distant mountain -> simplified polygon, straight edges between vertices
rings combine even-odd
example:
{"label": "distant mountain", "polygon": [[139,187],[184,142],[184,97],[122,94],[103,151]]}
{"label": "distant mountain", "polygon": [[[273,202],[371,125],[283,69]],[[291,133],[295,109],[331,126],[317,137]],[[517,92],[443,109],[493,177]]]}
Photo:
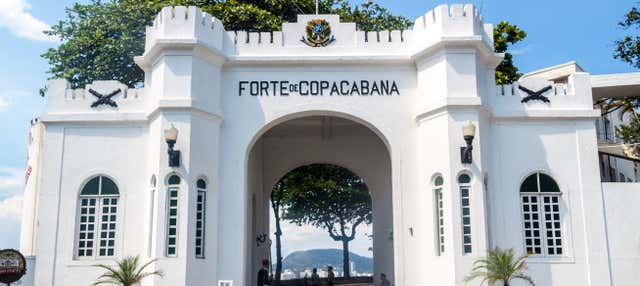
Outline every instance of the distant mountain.
{"label": "distant mountain", "polygon": [[[343,251],[340,249],[314,249],[310,250],[293,252],[283,259],[283,269],[291,269],[295,271],[302,271],[313,268],[326,269],[328,265],[334,266],[337,271],[341,271],[343,267],[342,259]],[[373,259],[369,257],[364,257],[350,252],[350,260],[354,262],[357,272],[373,272]]]}

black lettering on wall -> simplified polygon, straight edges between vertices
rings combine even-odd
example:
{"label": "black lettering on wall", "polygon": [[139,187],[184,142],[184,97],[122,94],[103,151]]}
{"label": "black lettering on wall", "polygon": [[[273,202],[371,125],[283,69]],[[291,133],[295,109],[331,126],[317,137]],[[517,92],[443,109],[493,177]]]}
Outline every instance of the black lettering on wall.
{"label": "black lettering on wall", "polygon": [[349,95],[349,87],[348,89],[349,82],[344,80],[340,82],[340,91],[343,96]]}
{"label": "black lettering on wall", "polygon": [[316,96],[319,94],[319,82],[317,81],[311,81],[310,84],[310,91],[311,95]]}
{"label": "black lettering on wall", "polygon": [[259,82],[255,81],[251,81],[253,82],[250,82],[250,92],[251,96],[258,96],[259,94]]}
{"label": "black lettering on wall", "polygon": [[361,95],[366,96],[367,94],[368,96],[370,91],[369,88],[369,82],[365,80],[361,80],[363,81],[360,81],[361,85],[360,87]]}
{"label": "black lettering on wall", "polygon": [[392,96],[394,92],[398,95],[400,95],[400,93],[397,86],[395,81],[394,80],[391,88],[390,96],[391,94]]}
{"label": "black lettering on wall", "polygon": [[242,96],[243,91],[246,89],[244,86],[245,85],[249,82],[247,81],[240,81],[239,84],[239,88],[238,95],[241,96]]}
{"label": "black lettering on wall", "polygon": [[280,95],[283,96],[289,96],[289,91],[287,89],[288,85],[289,87],[289,82],[287,81],[280,81]]}
{"label": "black lettering on wall", "polygon": [[329,89],[329,82],[327,81],[321,81],[320,84],[320,95],[324,95],[324,91],[327,89]]}
{"label": "black lettering on wall", "polygon": [[299,86],[299,94],[305,96],[309,95],[309,82],[307,81],[300,81]]}

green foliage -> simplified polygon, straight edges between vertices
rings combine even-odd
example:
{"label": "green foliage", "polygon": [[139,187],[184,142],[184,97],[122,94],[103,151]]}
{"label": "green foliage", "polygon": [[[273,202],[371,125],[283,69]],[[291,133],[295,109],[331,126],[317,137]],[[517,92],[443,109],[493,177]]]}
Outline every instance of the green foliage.
{"label": "green foliage", "polygon": [[[45,33],[61,38],[62,42],[58,47],[50,49],[41,56],[48,60],[50,78],[67,78],[73,88],[81,87],[96,80],[118,80],[131,87],[143,83],[144,73],[133,61],[133,57],[144,52],[145,27],[151,24],[153,19],[162,7],[174,5],[195,5],[222,21],[226,30],[267,31],[280,30],[283,22],[295,22],[297,15],[315,13],[315,0],[267,0],[263,1],[247,0],[92,0],[86,4],[75,4],[66,9],[66,17]],[[398,29],[402,30],[412,25],[409,20],[401,16],[396,16],[381,6],[368,2],[355,7],[349,5],[348,0],[320,0],[320,13],[339,14],[344,21],[355,21],[359,29],[370,30]]]}
{"label": "green foliage", "polygon": [[640,38],[635,31],[637,31],[640,27],[640,12],[637,7],[632,7],[627,13],[624,20],[617,24],[624,29],[630,29],[634,30],[633,35],[626,35],[623,39],[615,41],[616,49],[615,47],[614,58],[619,59],[637,68],[640,68]]}
{"label": "green foliage", "polygon": [[625,144],[631,144],[640,143],[640,121],[634,117],[629,123],[625,125],[621,125],[617,127],[615,133],[616,137],[621,139]]}
{"label": "green foliage", "polygon": [[[603,114],[607,114],[615,111],[620,110],[619,116],[621,120],[627,113],[633,116],[630,123],[625,125],[620,125],[616,130],[616,137],[620,138],[626,143],[638,143],[640,138],[640,127],[638,123],[640,120],[637,111],[640,106],[640,97],[635,96],[619,99],[608,98],[597,103],[602,105]],[[632,7],[625,15],[625,19],[617,24],[625,30],[630,29],[634,31],[633,35],[626,35],[623,39],[615,41],[615,49],[613,57],[627,63],[636,68],[640,68],[640,38],[637,34],[637,30],[640,29],[640,12],[637,7]]]}
{"label": "green foliage", "polygon": [[372,207],[371,198],[367,187],[363,179],[346,169],[338,166],[326,164],[312,164],[295,169],[289,173],[291,188],[287,190],[289,194],[283,218],[298,225],[307,224],[326,230],[331,238],[343,242],[343,269],[345,277],[349,277],[349,242],[355,238],[357,227],[363,223],[368,224],[372,223]]}
{"label": "green foliage", "polygon": [[149,9],[146,4],[132,1],[116,1],[102,2],[95,0],[88,4],[75,4],[70,8],[66,9],[66,18],[51,27],[47,34],[59,37],[63,41],[58,47],[50,49],[42,55],[48,62],[50,67],[48,71],[52,78],[67,78],[75,89],[95,80],[118,80],[130,86],[140,83],[144,75],[142,70],[135,65],[132,57],[143,54],[144,48],[144,35],[145,28],[151,21],[155,13],[154,9]]}
{"label": "green foliage", "polygon": [[375,3],[368,1],[354,8],[350,6],[348,1],[341,0],[336,2],[336,4],[331,12],[340,15],[342,22],[355,22],[358,30],[367,31],[396,30],[405,30],[413,24],[411,21],[404,17],[394,15],[388,10]]}
{"label": "green foliage", "polygon": [[517,26],[513,25],[506,21],[501,21],[494,29],[493,33],[494,39],[494,51],[497,53],[504,53],[504,59],[496,69],[495,74],[496,80],[496,84],[509,84],[518,80],[522,75],[514,64],[513,61],[513,55],[507,52],[509,47],[525,39],[528,34]]}
{"label": "green foliage", "polygon": [[502,282],[502,285],[509,286],[511,281],[516,279],[525,280],[530,286],[535,286],[533,279],[525,273],[527,268],[525,260],[529,255],[524,255],[516,258],[514,249],[509,249],[503,250],[499,248],[489,251],[489,252],[486,258],[476,260],[473,265],[472,272],[465,278],[465,282],[468,282],[477,278],[482,279],[481,284],[487,283],[490,285],[494,285],[498,282]]}
{"label": "green foliage", "polygon": [[139,264],[139,256],[134,257],[127,257],[116,262],[117,264],[117,268],[103,264],[93,265],[96,267],[104,269],[106,272],[99,276],[98,281],[91,285],[99,285],[106,284],[128,286],[139,285],[144,278],[151,276],[158,276],[162,277],[163,275],[162,271],[144,272],[145,268],[156,261],[152,260],[141,266]]}
{"label": "green foliage", "polygon": [[337,241],[354,238],[357,226],[363,223],[370,224],[372,217],[371,200],[369,192],[363,180],[352,172],[339,166],[324,164],[313,164],[294,169],[292,173],[296,187],[289,189],[290,199],[287,203],[287,208],[283,218],[299,225],[308,224],[327,230],[332,238]]}

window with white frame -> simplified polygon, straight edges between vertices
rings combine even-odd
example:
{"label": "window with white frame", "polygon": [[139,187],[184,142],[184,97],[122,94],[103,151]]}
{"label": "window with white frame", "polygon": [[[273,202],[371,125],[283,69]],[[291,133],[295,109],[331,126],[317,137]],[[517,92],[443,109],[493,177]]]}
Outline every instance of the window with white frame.
{"label": "window with white frame", "polygon": [[435,204],[436,222],[436,226],[437,242],[436,244],[437,254],[440,255],[444,254],[445,250],[444,219],[444,214],[443,191],[443,179],[441,176],[437,176],[434,180],[434,188]]}
{"label": "window with white frame", "polygon": [[119,196],[119,191],[117,185],[110,179],[104,176],[96,176],[87,182],[83,187],[79,195],[76,257],[81,258],[110,257],[115,256],[115,250],[118,202]]}
{"label": "window with white frame", "polygon": [[178,223],[178,212],[179,198],[180,184],[181,180],[180,177],[176,175],[172,175],[168,180],[167,199],[167,214],[166,219],[167,219],[166,242],[166,256],[173,257],[177,256]]}
{"label": "window with white frame", "polygon": [[471,208],[470,201],[471,183],[471,178],[468,174],[463,174],[458,177],[458,181],[460,190],[461,216],[462,236],[462,241],[463,253],[467,254],[472,253],[472,247],[471,220]]}
{"label": "window with white frame", "polygon": [[520,192],[523,216],[524,238],[525,250],[528,254],[553,256],[564,255],[561,225],[560,206],[561,192],[556,182],[548,175],[541,173],[535,173],[524,180],[520,188]]}
{"label": "window with white frame", "polygon": [[155,212],[156,198],[156,189],[157,183],[155,174],[151,179],[150,185],[149,200],[149,216],[148,227],[147,250],[147,256],[150,257],[152,256],[152,248],[154,223]]}
{"label": "window with white frame", "polygon": [[197,182],[197,194],[196,209],[195,248],[195,256],[198,258],[204,258],[205,254],[205,226],[206,204],[206,182],[200,178]]}

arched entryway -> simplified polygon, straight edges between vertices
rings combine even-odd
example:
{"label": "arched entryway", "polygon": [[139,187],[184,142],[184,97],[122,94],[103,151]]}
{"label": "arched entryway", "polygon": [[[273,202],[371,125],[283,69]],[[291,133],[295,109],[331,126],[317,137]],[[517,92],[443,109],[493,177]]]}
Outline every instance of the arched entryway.
{"label": "arched entryway", "polygon": [[259,242],[265,234],[273,239],[269,224],[269,196],[274,184],[284,175],[297,167],[316,163],[337,165],[348,169],[364,179],[369,189],[371,196],[373,214],[372,235],[374,276],[377,280],[380,273],[385,273],[393,282],[394,274],[393,216],[391,169],[390,155],[385,141],[371,128],[350,118],[331,115],[310,115],[282,121],[266,130],[255,140],[249,151],[247,177],[248,205],[246,230],[248,234],[246,266],[246,278],[251,284],[255,284],[255,273],[260,267],[260,260],[269,256],[269,244]]}

